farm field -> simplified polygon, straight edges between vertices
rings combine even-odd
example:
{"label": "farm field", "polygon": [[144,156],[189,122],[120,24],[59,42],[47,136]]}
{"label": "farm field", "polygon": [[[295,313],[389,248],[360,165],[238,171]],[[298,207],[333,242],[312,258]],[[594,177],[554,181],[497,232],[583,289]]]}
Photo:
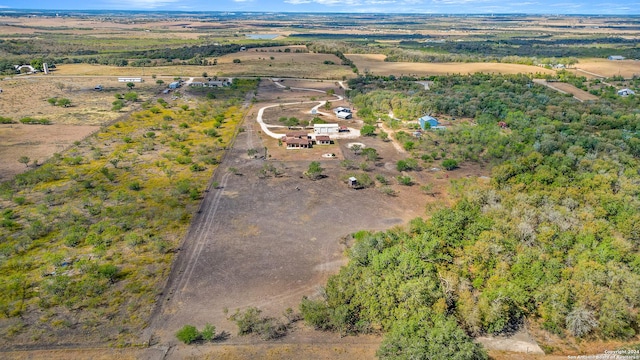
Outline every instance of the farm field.
{"label": "farm field", "polygon": [[578,64],[575,65],[575,69],[571,69],[571,71],[575,71],[576,75],[580,76],[584,76],[588,78],[597,77],[601,77],[610,78],[616,76],[621,76],[627,79],[640,76],[640,60],[623,60],[615,61],[604,59],[581,59]]}
{"label": "farm field", "polygon": [[408,75],[420,77],[422,76],[456,74],[468,74],[480,72],[487,73],[513,74],[524,73],[529,73],[554,74],[554,71],[540,67],[516,64],[494,63],[424,63],[402,62],[384,62],[385,55],[379,54],[348,54],[347,56],[364,72],[384,76],[393,75],[395,76]]}
{"label": "farm field", "polygon": [[100,126],[84,125],[66,125],[62,124],[46,125],[2,124],[0,128],[0,169],[0,182],[10,180],[16,175],[28,169],[24,164],[18,162],[18,159],[23,156],[27,156],[32,162],[36,161],[41,164],[54,154],[62,152],[76,141],[80,141],[92,133],[100,129]]}
{"label": "farm field", "polygon": [[598,99],[598,97],[583,90],[578,88],[573,85],[561,82],[549,82],[545,80],[541,79],[533,79],[538,84],[543,85],[562,93],[574,95],[573,96],[577,99],[581,101],[593,101]]}

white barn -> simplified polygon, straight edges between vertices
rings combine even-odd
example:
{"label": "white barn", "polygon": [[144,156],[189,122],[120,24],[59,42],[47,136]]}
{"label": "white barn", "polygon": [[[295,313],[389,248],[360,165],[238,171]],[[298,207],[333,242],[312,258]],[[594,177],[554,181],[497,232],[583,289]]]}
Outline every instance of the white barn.
{"label": "white barn", "polygon": [[314,124],[314,134],[318,135],[319,134],[337,134],[339,131],[339,125],[337,124]]}

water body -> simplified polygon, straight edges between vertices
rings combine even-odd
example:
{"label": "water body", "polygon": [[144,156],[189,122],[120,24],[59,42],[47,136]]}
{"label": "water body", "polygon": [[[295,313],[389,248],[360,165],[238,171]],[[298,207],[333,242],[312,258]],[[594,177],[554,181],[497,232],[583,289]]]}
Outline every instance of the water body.
{"label": "water body", "polygon": [[271,40],[276,38],[280,35],[278,34],[246,34],[246,36],[248,39],[259,40]]}

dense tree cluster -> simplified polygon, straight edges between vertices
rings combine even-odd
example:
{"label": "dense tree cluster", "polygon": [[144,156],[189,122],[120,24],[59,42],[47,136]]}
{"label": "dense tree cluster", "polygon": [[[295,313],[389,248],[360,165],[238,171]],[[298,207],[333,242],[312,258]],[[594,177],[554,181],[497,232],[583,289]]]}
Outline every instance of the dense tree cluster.
{"label": "dense tree cluster", "polygon": [[[417,353],[427,353],[439,358],[451,344],[468,358],[479,358],[481,353],[467,337],[486,333],[497,334],[516,330],[526,318],[548,331],[565,336],[630,339],[640,331],[637,314],[640,303],[640,225],[639,174],[640,116],[637,99],[606,100],[585,104],[531,84],[531,79],[522,75],[478,75],[435,77],[431,92],[400,90],[375,90],[374,79],[354,81],[352,95],[357,108],[368,107],[382,113],[392,109],[395,113],[416,114],[428,110],[474,117],[477,125],[449,129],[437,139],[451,144],[460,154],[470,149],[494,161],[491,184],[465,180],[453,183],[452,193],[458,194],[456,205],[430,214],[430,220],[415,219],[406,230],[396,229],[378,233],[362,232],[354,234],[355,243],[349,251],[350,263],[327,282],[325,299],[303,301],[301,309],[306,320],[318,327],[352,333],[381,329],[387,334],[378,354],[384,358],[409,357]],[[507,123],[507,130],[497,126],[498,120]]]}

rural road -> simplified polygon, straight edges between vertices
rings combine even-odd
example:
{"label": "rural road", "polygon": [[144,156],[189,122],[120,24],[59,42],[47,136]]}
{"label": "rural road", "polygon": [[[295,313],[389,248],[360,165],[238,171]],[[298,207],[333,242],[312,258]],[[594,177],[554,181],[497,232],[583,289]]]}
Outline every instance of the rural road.
{"label": "rural road", "polygon": [[[275,139],[280,139],[284,136],[282,134],[278,134],[270,130],[269,128],[282,128],[285,126],[275,125],[267,125],[264,121],[263,116],[266,109],[282,106],[305,104],[311,103],[309,104],[319,103],[311,109],[317,109],[320,107],[325,105],[327,101],[307,101],[305,102],[295,102],[278,104],[265,106],[259,109],[256,120],[265,134]],[[331,136],[334,138],[341,138],[348,139],[360,137],[360,130],[353,128],[349,128],[348,134],[336,134]],[[319,92],[320,93],[326,94],[326,91],[316,89],[295,87],[289,87],[289,89],[295,90]],[[273,79],[272,80],[278,88],[286,89],[288,87]],[[334,94],[333,96],[337,97],[338,101],[343,100],[342,96]],[[327,116],[330,114],[318,112],[320,114]]]}

